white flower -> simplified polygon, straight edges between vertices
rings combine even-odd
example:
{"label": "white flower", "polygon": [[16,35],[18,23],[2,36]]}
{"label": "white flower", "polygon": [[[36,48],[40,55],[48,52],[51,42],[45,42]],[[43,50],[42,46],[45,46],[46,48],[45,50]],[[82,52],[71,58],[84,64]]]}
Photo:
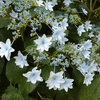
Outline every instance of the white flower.
{"label": "white flower", "polygon": [[18,18],[18,13],[17,13],[12,10],[11,14],[10,12],[11,17],[16,18]]}
{"label": "white flower", "polygon": [[86,64],[84,61],[84,63],[79,66],[81,67],[78,67],[78,71],[79,69],[80,71],[84,76],[88,73],[93,74],[96,70],[97,72],[97,68],[98,64],[96,63],[93,62],[95,61],[88,61]]}
{"label": "white flower", "polygon": [[46,10],[54,11],[53,10],[53,3],[48,1],[49,0],[46,0],[46,2],[44,4]]}
{"label": "white flower", "polygon": [[92,24],[90,24],[90,21],[86,21],[85,24],[85,28],[87,32],[90,28],[91,31],[92,27]]}
{"label": "white flower", "polygon": [[88,72],[92,74],[93,73],[96,71],[97,71],[98,64],[93,61],[89,62],[89,65]]}
{"label": "white flower", "polygon": [[77,29],[79,36],[81,36],[83,31],[84,33],[85,31],[83,23],[82,25],[80,25]]}
{"label": "white flower", "polygon": [[58,20],[54,20],[51,22],[53,27],[51,28],[54,29],[56,28],[59,27],[59,22],[56,21]]}
{"label": "white flower", "polygon": [[33,71],[30,71],[25,74],[22,75],[29,79],[26,81],[28,82],[32,82],[30,83],[34,84],[38,81],[41,81],[39,82],[43,81],[42,77],[40,76],[41,72],[41,68],[40,70],[37,70],[37,67],[36,67],[31,70]]}
{"label": "white flower", "polygon": [[82,49],[87,50],[88,50],[93,47],[92,46],[91,40],[88,40],[83,44]]}
{"label": "white flower", "polygon": [[57,5],[57,3],[58,5],[57,0],[52,0],[52,2],[53,6]]}
{"label": "white flower", "polygon": [[82,50],[81,52],[84,57],[85,58],[89,59],[90,55],[90,51],[86,50]]}
{"label": "white flower", "polygon": [[100,34],[96,36],[98,39],[99,42],[100,40]]}
{"label": "white flower", "polygon": [[77,68],[84,76],[88,71],[88,67],[89,67],[85,62],[79,65],[81,66]]}
{"label": "white flower", "polygon": [[36,2],[38,5],[39,6],[44,6],[43,1],[44,0],[36,0]]}
{"label": "white flower", "polygon": [[44,50],[48,51],[49,48],[52,43],[51,42],[52,38],[51,37],[47,38],[45,34],[41,37],[40,37],[36,40],[33,41],[38,45],[37,50],[40,50],[38,51],[43,52]]}
{"label": "white flower", "polygon": [[5,3],[2,1],[0,1],[0,4],[3,5]]}
{"label": "white flower", "polygon": [[70,0],[64,0],[63,3],[67,6],[71,5],[69,4],[73,2]]}
{"label": "white flower", "polygon": [[60,90],[64,89],[67,93],[68,92],[68,88],[72,89],[74,87],[72,85],[74,84],[71,82],[75,81],[72,79],[64,78],[65,82],[61,84],[61,86],[59,90]]}
{"label": "white flower", "polygon": [[92,79],[93,81],[93,76],[96,74],[87,73],[85,76],[85,78],[83,84],[86,84],[87,87],[90,83],[91,84]]}
{"label": "white flower", "polygon": [[64,18],[62,22],[60,22],[61,27],[65,30],[67,29],[68,25],[67,21],[69,20],[66,18]]}
{"label": "white flower", "polygon": [[61,40],[65,35],[64,30],[60,27],[56,27],[58,28],[55,28],[52,36],[54,38],[52,39],[58,41]]}
{"label": "white flower", "polygon": [[95,37],[94,36],[93,32],[90,32],[88,36],[91,38],[91,37]]}
{"label": "white flower", "polygon": [[49,79],[45,82],[47,83],[47,87],[49,87],[49,89],[53,89],[51,88],[55,89],[53,90],[60,89],[60,85],[66,81],[63,79],[63,71],[56,73],[55,74],[52,70],[50,73]]}
{"label": "white flower", "polygon": [[82,9],[83,12],[86,16],[88,13],[83,7]]}
{"label": "white flower", "polygon": [[5,56],[8,61],[10,60],[11,52],[12,52],[16,51],[11,47],[11,42],[9,38],[8,40],[7,38],[6,43],[0,42],[0,55],[1,57]]}
{"label": "white flower", "polygon": [[68,41],[69,40],[65,37],[61,37],[63,38],[59,39],[58,43],[62,45],[62,44],[66,44],[64,43]]}
{"label": "white flower", "polygon": [[21,68],[23,68],[25,66],[29,66],[29,65],[26,60],[27,58],[27,56],[23,56],[23,55],[19,50],[18,52],[18,56],[13,57],[17,60],[15,61],[16,65],[17,65]]}

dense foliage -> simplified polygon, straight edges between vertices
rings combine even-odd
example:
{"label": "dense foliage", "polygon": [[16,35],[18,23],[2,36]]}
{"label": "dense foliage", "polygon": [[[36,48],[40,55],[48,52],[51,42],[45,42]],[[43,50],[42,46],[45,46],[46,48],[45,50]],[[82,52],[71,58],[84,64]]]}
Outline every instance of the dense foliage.
{"label": "dense foliage", "polygon": [[99,100],[100,98],[100,74],[99,76],[100,70],[100,0],[0,0],[0,99],[3,100]]}

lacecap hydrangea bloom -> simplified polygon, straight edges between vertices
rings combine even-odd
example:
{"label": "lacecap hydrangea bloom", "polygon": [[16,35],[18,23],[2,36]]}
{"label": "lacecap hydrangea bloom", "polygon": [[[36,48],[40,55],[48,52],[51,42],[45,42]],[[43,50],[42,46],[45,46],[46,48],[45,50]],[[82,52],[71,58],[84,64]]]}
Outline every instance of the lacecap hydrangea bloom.
{"label": "lacecap hydrangea bloom", "polygon": [[26,59],[27,59],[27,56],[23,56],[23,55],[19,50],[18,52],[18,56],[13,57],[15,58],[15,62],[17,66],[18,65],[21,69],[22,68],[25,66],[29,66],[29,65]]}
{"label": "lacecap hydrangea bloom", "polygon": [[48,39],[45,34],[41,37],[40,37],[36,40],[33,41],[38,45],[37,49],[39,52],[43,52],[44,50],[47,51],[48,51],[51,44],[52,44],[51,39],[52,41],[52,37],[48,37]]}
{"label": "lacecap hydrangea bloom", "polygon": [[27,78],[27,82],[32,82],[30,83],[34,84],[38,81],[42,82],[43,80],[41,76],[40,77],[41,72],[41,68],[40,70],[37,70],[37,67],[35,67],[31,70],[33,71],[29,71],[26,73],[22,75]]}
{"label": "lacecap hydrangea bloom", "polygon": [[10,46],[12,45],[10,39],[8,39],[7,38],[6,43],[0,42],[0,55],[1,57],[5,56],[8,61],[10,60],[11,52],[12,52],[16,51]]}

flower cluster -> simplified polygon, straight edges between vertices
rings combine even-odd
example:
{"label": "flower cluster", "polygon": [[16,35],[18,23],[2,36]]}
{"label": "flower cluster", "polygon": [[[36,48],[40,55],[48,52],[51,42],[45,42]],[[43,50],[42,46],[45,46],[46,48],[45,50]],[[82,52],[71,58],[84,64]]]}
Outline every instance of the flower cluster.
{"label": "flower cluster", "polygon": [[[68,93],[68,89],[72,89],[74,85],[74,70],[76,70],[80,72],[80,73],[84,78],[82,81],[83,84],[86,84],[86,86],[90,85],[95,75],[100,73],[100,39],[100,29],[95,22],[90,19],[91,14],[88,16],[88,11],[83,5],[80,10],[76,8],[76,3],[80,4],[84,2],[84,0],[63,0],[63,2],[60,0],[6,0],[1,0],[0,3],[0,17],[4,17],[4,21],[7,20],[7,24],[6,26],[4,22],[4,27],[0,26],[1,28],[6,27],[11,33],[13,40],[11,44],[11,38],[7,38],[6,42],[2,41],[0,41],[0,56],[2,59],[5,55],[5,57],[9,63],[11,58],[14,58],[14,64],[22,70],[26,67],[27,67],[27,71],[22,73],[21,76],[27,79],[27,82],[31,82],[34,86],[37,82],[44,82],[49,89],[60,90],[64,89]],[[22,44],[17,44],[23,46],[16,49],[15,47],[16,45],[16,41],[20,39]],[[43,76],[44,70],[45,68],[47,72],[45,76]],[[83,16],[86,19],[82,20]],[[17,56],[16,57],[16,52],[18,52]],[[48,70],[50,66],[50,70],[48,72]],[[44,77],[47,76],[47,78]]]}

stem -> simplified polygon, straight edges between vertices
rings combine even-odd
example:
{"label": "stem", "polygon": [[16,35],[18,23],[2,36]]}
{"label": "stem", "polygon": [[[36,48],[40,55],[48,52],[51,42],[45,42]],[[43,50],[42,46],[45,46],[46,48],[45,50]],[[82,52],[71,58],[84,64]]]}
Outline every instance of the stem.
{"label": "stem", "polygon": [[94,10],[95,5],[97,1],[98,0],[95,0],[93,4],[93,8]]}
{"label": "stem", "polygon": [[92,0],[90,0],[90,11],[92,11]]}
{"label": "stem", "polygon": [[100,10],[100,7],[96,8],[98,9],[93,10],[93,12],[98,11],[96,10]]}
{"label": "stem", "polygon": [[[94,1],[93,6],[92,5],[92,0],[90,0],[90,13],[88,19],[89,20],[92,14],[92,12],[96,11],[94,10],[93,10],[96,4],[97,0]],[[98,8],[97,7],[97,9],[98,9]]]}
{"label": "stem", "polygon": [[13,40],[11,44],[11,46],[12,46],[15,40]]}
{"label": "stem", "polygon": [[92,0],[90,0],[90,12],[88,17],[88,21],[89,20],[92,14],[92,9],[93,11],[92,6]]}
{"label": "stem", "polygon": [[37,32],[35,32],[38,38],[39,38],[39,36]]}

